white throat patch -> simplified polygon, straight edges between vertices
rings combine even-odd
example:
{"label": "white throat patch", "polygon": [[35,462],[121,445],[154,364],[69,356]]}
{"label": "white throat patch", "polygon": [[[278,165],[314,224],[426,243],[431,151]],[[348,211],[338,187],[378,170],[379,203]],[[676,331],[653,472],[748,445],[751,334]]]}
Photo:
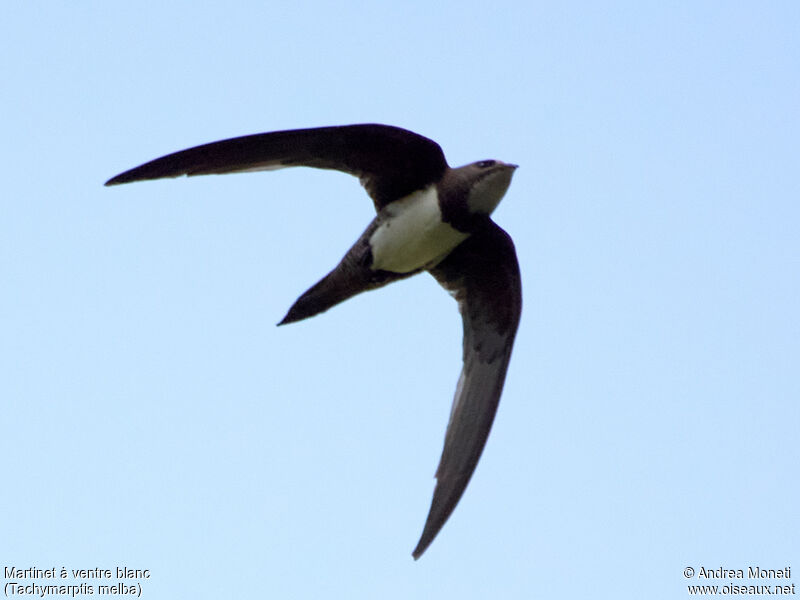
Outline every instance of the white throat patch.
{"label": "white throat patch", "polygon": [[456,230],[448,224],[443,223],[435,184],[387,205],[381,211],[378,218],[381,222],[369,240],[373,256],[372,269],[401,273],[406,273],[422,268],[433,267],[448,255],[451,250],[468,237],[468,234]]}

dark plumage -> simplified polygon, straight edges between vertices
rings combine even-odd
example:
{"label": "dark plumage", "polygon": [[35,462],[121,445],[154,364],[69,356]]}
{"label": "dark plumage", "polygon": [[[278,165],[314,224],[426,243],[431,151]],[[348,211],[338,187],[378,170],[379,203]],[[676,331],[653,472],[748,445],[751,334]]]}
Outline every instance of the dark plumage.
{"label": "dark plumage", "polygon": [[492,160],[481,161],[458,168],[449,167],[438,144],[422,136],[396,127],[368,124],[283,131],[246,136],[206,144],[164,156],[111,178],[106,185],[185,175],[221,174],[301,166],[338,170],[358,176],[373,201],[377,214],[337,266],[296,301],[280,324],[287,324],[313,316],[359,293],[380,287],[427,269],[457,300],[463,323],[463,369],[458,382],[442,454],[436,474],[437,482],[425,528],[412,556],[417,559],[432,542],[456,506],[473,473],[486,442],[500,398],[521,313],[521,283],[516,255],[511,237],[491,220],[489,216],[504,195],[516,166]]}

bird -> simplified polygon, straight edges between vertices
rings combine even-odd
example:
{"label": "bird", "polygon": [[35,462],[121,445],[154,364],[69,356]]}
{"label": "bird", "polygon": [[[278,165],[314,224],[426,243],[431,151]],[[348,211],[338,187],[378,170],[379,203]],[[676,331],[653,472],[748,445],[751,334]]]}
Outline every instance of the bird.
{"label": "bird", "polygon": [[506,193],[517,165],[494,160],[482,160],[455,168],[449,167],[439,143],[404,128],[379,124],[356,124],[277,131],[231,138],[193,147],[157,158],[108,179],[106,186],[171,177],[250,172],[300,166],[340,171],[357,177],[374,203],[376,215],[335,268],[296,300],[278,325],[285,325],[315,316],[352,297],[427,270],[457,301],[463,324],[463,366],[456,386],[430,508],[421,535],[412,555],[416,561],[431,544],[459,502],[483,452],[501,396],[522,309],[521,276],[512,237],[489,217]]}

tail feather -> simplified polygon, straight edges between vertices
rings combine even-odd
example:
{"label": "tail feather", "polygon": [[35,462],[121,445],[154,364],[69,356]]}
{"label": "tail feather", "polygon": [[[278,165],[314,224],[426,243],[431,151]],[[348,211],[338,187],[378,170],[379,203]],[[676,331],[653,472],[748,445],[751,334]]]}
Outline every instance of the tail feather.
{"label": "tail feather", "polygon": [[363,291],[367,288],[356,279],[351,277],[343,277],[337,268],[313,286],[298,298],[278,325],[283,325],[309,318],[327,310],[333,306]]}
{"label": "tail feather", "polygon": [[278,325],[284,325],[305,319],[316,315],[360,293],[383,286],[394,281],[407,277],[415,273],[396,273],[380,270],[375,271],[368,267],[372,257],[363,252],[358,252],[354,247],[343,259],[336,268],[298,298]]}

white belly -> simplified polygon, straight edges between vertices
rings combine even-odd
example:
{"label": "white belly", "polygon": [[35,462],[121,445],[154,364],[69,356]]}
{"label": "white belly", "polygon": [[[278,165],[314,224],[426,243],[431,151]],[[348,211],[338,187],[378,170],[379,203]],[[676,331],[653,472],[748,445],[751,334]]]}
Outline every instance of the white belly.
{"label": "white belly", "polygon": [[433,266],[447,256],[451,250],[469,236],[442,222],[435,185],[430,187],[387,205],[382,211],[381,217],[383,221],[370,238],[373,259],[372,268],[376,270],[384,270],[399,273],[407,273],[421,268]]}

